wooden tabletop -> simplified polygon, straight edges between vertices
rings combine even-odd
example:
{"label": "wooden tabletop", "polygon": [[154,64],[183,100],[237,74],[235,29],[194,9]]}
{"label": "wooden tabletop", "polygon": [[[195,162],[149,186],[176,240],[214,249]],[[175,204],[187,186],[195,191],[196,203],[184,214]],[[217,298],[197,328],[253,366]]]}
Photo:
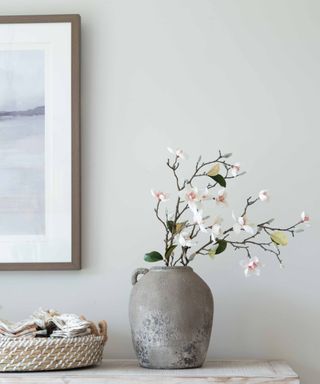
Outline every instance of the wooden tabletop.
{"label": "wooden tabletop", "polygon": [[202,368],[181,370],[155,370],[145,369],[138,366],[136,360],[104,360],[99,367],[64,371],[59,371],[31,373],[0,373],[0,383],[11,384],[17,383],[34,384],[44,383],[45,384],[74,384],[78,383],[95,384],[180,384],[188,383],[201,384],[207,383],[260,384],[300,384],[298,376],[285,362],[279,361],[251,361],[245,360],[223,361],[208,361]]}

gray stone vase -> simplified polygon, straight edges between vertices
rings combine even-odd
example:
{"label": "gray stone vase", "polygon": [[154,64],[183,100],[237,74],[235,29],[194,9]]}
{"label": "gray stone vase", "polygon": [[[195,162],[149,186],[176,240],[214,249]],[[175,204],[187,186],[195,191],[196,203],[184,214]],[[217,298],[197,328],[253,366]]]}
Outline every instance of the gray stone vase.
{"label": "gray stone vase", "polygon": [[[213,316],[213,297],[209,286],[189,267],[178,266],[174,267],[154,267],[150,269],[137,269],[132,276],[132,282],[133,286],[130,299],[129,314],[133,344],[140,365],[145,368],[166,369],[174,369],[193,368],[202,366],[205,360],[210,340]],[[138,275],[143,275],[138,279]]]}

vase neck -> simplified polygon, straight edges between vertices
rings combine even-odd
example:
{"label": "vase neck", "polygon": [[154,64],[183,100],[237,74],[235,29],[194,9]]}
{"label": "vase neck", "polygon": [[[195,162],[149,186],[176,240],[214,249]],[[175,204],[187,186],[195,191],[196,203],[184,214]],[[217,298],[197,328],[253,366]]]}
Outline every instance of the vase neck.
{"label": "vase neck", "polygon": [[187,266],[155,266],[150,268],[151,271],[193,271],[193,269],[191,267]]}

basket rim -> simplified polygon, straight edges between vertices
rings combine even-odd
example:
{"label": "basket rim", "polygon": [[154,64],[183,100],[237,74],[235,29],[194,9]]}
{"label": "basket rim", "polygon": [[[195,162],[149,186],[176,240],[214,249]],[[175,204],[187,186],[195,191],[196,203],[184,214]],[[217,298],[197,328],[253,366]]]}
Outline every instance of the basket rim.
{"label": "basket rim", "polygon": [[15,338],[0,336],[0,346],[11,344],[17,345],[18,344],[61,344],[66,343],[64,344],[75,343],[86,343],[92,341],[103,341],[104,337],[100,335],[88,335],[84,336],[64,338],[60,337],[61,338],[55,337],[21,337]]}

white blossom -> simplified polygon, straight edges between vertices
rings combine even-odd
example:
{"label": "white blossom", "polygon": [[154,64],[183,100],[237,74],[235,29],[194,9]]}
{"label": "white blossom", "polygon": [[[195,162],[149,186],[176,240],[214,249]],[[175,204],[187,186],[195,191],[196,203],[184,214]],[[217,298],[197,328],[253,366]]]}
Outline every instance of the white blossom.
{"label": "white blossom", "polygon": [[187,159],[188,157],[188,155],[181,149],[180,148],[176,149],[175,150],[170,147],[167,147],[168,151],[172,154],[173,154],[179,158],[183,160]]}
{"label": "white blossom", "polygon": [[216,195],[215,200],[218,205],[220,204],[225,205],[227,205],[227,199],[226,201],[227,193],[225,189],[224,187],[223,189],[219,190],[217,196]]}
{"label": "white blossom", "polygon": [[184,232],[179,235],[179,242],[182,247],[187,247],[189,248],[194,246],[198,243],[190,238],[190,235],[185,232]]}
{"label": "white blossom", "polygon": [[257,230],[255,225],[251,224],[249,224],[248,219],[246,215],[236,218],[233,212],[232,215],[232,216],[235,221],[236,221],[234,225],[233,226],[233,231],[237,234],[238,234],[243,230],[247,233],[253,236],[256,232]]}
{"label": "white blossom", "polygon": [[240,163],[234,163],[231,168],[231,173],[233,177],[239,176],[238,175],[240,171]]}
{"label": "white blossom", "polygon": [[162,201],[163,202],[168,200],[169,198],[169,194],[161,191],[156,191],[153,189],[151,189],[151,195],[157,199],[158,201]]}
{"label": "white blossom", "polygon": [[211,234],[211,238],[213,242],[217,242],[215,241],[220,238],[223,234],[222,225],[221,227],[222,219],[220,216],[217,216],[213,218],[213,221]]}
{"label": "white blossom", "polygon": [[259,198],[262,202],[269,201],[270,199],[270,195],[268,190],[261,190],[259,193]]}

